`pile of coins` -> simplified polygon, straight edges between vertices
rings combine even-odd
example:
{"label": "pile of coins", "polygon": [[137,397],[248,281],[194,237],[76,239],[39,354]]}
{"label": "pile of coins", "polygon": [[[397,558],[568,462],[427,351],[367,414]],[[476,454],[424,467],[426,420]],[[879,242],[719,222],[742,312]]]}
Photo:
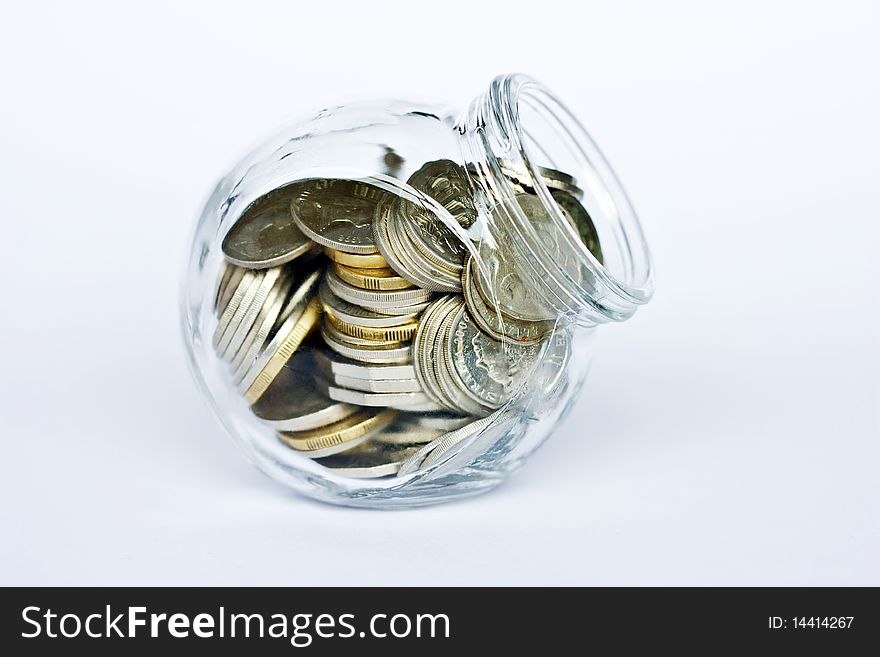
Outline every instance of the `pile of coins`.
{"label": "pile of coins", "polygon": [[[288,446],[343,476],[380,477],[405,474],[432,465],[457,444],[492,424],[513,418],[506,405],[550,348],[553,364],[561,370],[567,359],[568,340],[547,340],[556,330],[554,313],[545,308],[498,251],[477,250],[465,234],[479,219],[465,169],[447,159],[426,163],[407,180],[410,197],[362,180],[308,179],[281,186],[248,205],[221,243],[225,262],[217,284],[214,305],[218,320],[212,341],[217,354],[228,363],[232,380],[257,416]],[[571,175],[541,168],[541,176],[584,245],[601,261],[601,252],[593,223],[580,202],[582,193]],[[524,173],[501,163],[517,193],[516,200],[538,232],[550,218]],[[442,212],[454,222],[439,219]]]}

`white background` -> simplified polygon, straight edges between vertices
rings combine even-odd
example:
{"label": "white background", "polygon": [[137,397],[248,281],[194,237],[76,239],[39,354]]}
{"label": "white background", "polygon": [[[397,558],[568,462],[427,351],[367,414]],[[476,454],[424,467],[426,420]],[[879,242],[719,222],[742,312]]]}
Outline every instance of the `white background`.
{"label": "white background", "polygon": [[[2,318],[0,322],[0,584],[615,584],[880,584],[878,267],[880,151],[880,17],[877,2],[635,3],[474,2],[398,3],[151,2],[137,3],[15,3],[0,23],[0,189],[2,193]],[[178,287],[193,220],[210,187],[246,149],[294,115],[351,98],[431,97],[462,105],[500,72],[523,71],[545,82],[582,118],[615,166],[642,217],[657,263],[656,299],[626,324],[603,327],[596,362],[581,402],[550,442],[509,483],[481,498],[428,509],[388,513],[336,508],[300,499],[249,467],[215,422],[187,372],[178,325]]]}

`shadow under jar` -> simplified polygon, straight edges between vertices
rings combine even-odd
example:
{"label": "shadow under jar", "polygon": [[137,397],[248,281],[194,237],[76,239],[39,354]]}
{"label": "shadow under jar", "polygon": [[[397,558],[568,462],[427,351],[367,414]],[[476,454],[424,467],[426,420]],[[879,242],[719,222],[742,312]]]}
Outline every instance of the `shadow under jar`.
{"label": "shadow under jar", "polygon": [[527,76],[500,76],[463,112],[393,100],[337,106],[288,127],[249,154],[217,185],[198,219],[184,286],[183,328],[193,375],[229,433],[259,468],[276,480],[308,496],[332,503],[360,506],[401,507],[435,503],[488,490],[512,473],[547,437],[577,398],[589,365],[595,325],[628,319],[652,295],[651,259],[638,220],[614,173],[580,123],[548,90]]}

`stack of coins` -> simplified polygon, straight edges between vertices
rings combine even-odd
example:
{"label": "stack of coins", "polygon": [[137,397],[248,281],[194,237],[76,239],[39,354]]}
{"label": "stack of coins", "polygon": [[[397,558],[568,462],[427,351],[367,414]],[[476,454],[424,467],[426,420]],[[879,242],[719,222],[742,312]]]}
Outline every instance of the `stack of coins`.
{"label": "stack of coins", "polygon": [[[247,206],[221,243],[225,261],[213,297],[217,322],[212,341],[217,354],[228,363],[231,378],[259,420],[272,428],[286,445],[342,476],[373,478],[408,473],[438,463],[442,456],[478,431],[515,419],[507,404],[550,350],[554,368],[564,369],[569,341],[547,339],[558,332],[553,311],[544,307],[498,250],[486,251],[464,233],[479,219],[465,169],[446,159],[426,163],[407,180],[408,195],[360,180],[322,178],[298,181],[275,189]],[[569,174],[542,168],[540,174],[585,246],[602,260],[595,228],[579,199],[583,193]],[[539,234],[547,215],[526,175],[502,162],[502,169],[517,191],[517,200]]]}

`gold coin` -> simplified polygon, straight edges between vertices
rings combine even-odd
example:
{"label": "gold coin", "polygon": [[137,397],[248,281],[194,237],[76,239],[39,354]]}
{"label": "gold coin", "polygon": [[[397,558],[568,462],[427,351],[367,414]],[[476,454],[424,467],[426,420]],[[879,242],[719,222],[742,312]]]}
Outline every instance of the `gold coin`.
{"label": "gold coin", "polygon": [[[371,432],[382,429],[391,424],[398,415],[398,411],[391,409],[385,409],[377,413],[368,411],[357,413],[345,419],[330,425],[307,431],[291,432],[279,432],[279,437],[289,446],[299,451],[308,452],[320,452],[326,455],[327,450],[333,450],[341,446],[347,449],[367,438]],[[311,455],[317,459],[318,454]]]}
{"label": "gold coin", "polygon": [[316,325],[321,314],[321,304],[318,298],[314,297],[309,303],[300,318],[293,326],[287,336],[245,393],[245,398],[249,404],[253,404],[259,399],[279,373],[283,367],[291,358],[303,340]]}
{"label": "gold coin", "polygon": [[335,263],[335,270],[340,279],[350,284],[363,289],[376,291],[385,290],[399,290],[411,288],[413,284],[390,268],[378,269],[353,268],[339,263]]}
{"label": "gold coin", "polygon": [[418,322],[414,321],[402,325],[386,327],[366,327],[344,321],[335,316],[331,311],[325,309],[327,320],[340,332],[352,337],[373,341],[398,342],[410,340],[418,328]]}
{"label": "gold coin", "polygon": [[367,255],[359,254],[351,254],[336,250],[329,247],[324,247],[325,254],[332,260],[337,263],[352,267],[364,269],[384,269],[389,268],[388,263],[381,254],[371,254]]}

